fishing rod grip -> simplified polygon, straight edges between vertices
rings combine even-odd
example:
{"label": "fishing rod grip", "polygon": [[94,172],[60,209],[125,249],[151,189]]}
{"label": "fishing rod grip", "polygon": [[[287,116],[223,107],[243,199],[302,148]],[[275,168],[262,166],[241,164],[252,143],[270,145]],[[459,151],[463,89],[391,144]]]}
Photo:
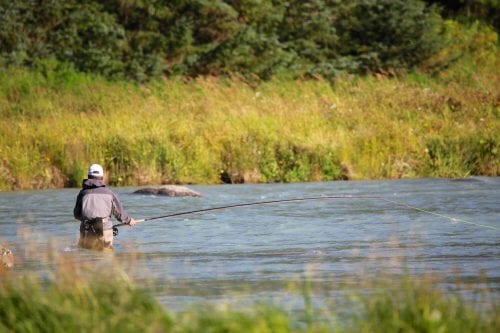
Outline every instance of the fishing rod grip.
{"label": "fishing rod grip", "polygon": [[[115,224],[114,227],[118,227],[127,226],[130,224],[128,223],[118,223],[120,224]],[[146,221],[146,219],[139,219],[134,221],[136,221],[136,223],[140,223]]]}

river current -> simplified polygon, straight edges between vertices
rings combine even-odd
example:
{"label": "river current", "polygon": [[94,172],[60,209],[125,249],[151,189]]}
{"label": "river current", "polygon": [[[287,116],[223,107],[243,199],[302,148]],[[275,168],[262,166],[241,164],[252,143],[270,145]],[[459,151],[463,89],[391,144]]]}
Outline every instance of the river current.
{"label": "river current", "polygon": [[[166,306],[176,308],[199,301],[217,301],[234,297],[251,301],[269,299],[294,303],[288,284],[306,279],[320,285],[326,285],[336,279],[357,280],[380,274],[409,274],[417,277],[433,273],[450,277],[448,289],[460,289],[462,284],[453,281],[485,283],[497,295],[500,289],[500,178],[473,177],[459,180],[431,179],[384,181],[361,181],[279,184],[188,186],[202,194],[202,198],[186,197],[168,197],[132,194],[137,187],[114,188],[129,214],[137,219],[160,216],[180,212],[242,203],[319,196],[353,196],[345,198],[250,206],[172,218],[147,221],[132,228],[122,227],[115,241],[115,251],[111,254],[78,249],[76,245],[79,224],[73,219],[72,212],[78,189],[8,192],[0,193],[0,242],[10,247],[18,259],[15,269],[17,273],[47,269],[25,247],[45,247],[52,243],[60,253],[71,253],[75,259],[88,263],[108,260],[110,256],[119,260],[134,257],[135,266],[125,272],[139,280],[152,281],[154,295]],[[374,196],[409,205],[417,209],[374,198],[360,198],[360,196]]]}

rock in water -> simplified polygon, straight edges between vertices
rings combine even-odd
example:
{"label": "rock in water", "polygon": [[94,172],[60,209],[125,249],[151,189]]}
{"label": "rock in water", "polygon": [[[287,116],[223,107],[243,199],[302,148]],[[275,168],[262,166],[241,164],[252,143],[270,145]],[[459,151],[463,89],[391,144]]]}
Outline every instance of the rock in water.
{"label": "rock in water", "polygon": [[132,193],[137,194],[142,194],[159,195],[175,197],[186,196],[197,197],[201,197],[201,194],[188,188],[183,186],[173,185],[163,185],[165,186],[142,188]]}

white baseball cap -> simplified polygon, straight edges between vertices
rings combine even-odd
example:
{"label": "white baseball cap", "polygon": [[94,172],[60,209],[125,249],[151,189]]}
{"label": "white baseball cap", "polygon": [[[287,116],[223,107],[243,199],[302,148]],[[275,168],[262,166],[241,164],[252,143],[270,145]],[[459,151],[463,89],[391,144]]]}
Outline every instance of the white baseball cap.
{"label": "white baseball cap", "polygon": [[93,164],[89,167],[88,171],[88,175],[91,176],[95,176],[102,177],[104,176],[104,172],[102,166],[98,164]]}

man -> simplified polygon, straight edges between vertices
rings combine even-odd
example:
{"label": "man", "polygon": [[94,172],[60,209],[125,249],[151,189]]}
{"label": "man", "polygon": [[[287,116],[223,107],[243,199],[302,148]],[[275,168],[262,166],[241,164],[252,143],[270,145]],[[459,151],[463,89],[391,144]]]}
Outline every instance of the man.
{"label": "man", "polygon": [[98,164],[92,164],[88,170],[88,179],[83,180],[82,190],[79,192],[74,209],[74,217],[81,221],[80,228],[80,237],[78,245],[83,248],[101,250],[113,249],[113,226],[111,216],[113,216],[121,222],[134,226],[137,222],[128,216],[116,194],[105,185],[103,180],[104,176],[103,168]]}

